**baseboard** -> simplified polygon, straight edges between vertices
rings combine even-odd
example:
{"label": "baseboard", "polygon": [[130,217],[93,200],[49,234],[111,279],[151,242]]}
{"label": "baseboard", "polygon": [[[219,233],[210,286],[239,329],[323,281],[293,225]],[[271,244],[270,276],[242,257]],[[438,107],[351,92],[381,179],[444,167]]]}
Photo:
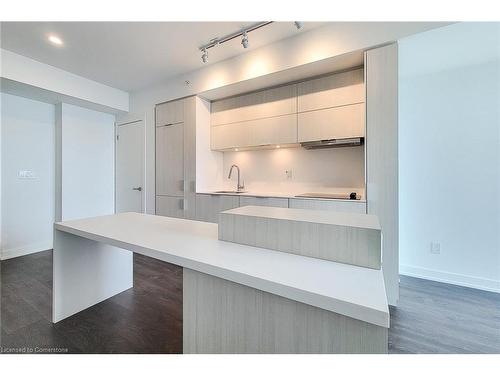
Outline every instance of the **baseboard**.
{"label": "baseboard", "polygon": [[20,247],[19,248],[3,249],[0,255],[1,255],[0,259],[3,260],[9,259],[34,253],[48,250],[53,248],[52,243],[40,243]]}
{"label": "baseboard", "polygon": [[431,269],[416,267],[405,265],[400,265],[399,269],[399,273],[403,275],[435,281],[478,289],[493,292],[500,293],[500,280],[495,280],[459,274],[440,271]]}

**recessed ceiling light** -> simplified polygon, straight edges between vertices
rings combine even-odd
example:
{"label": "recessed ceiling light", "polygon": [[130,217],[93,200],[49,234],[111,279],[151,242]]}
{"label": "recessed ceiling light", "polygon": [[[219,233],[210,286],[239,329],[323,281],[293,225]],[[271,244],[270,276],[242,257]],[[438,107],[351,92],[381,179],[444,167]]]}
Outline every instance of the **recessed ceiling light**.
{"label": "recessed ceiling light", "polygon": [[239,151],[239,149],[237,148],[235,148],[234,151]]}
{"label": "recessed ceiling light", "polygon": [[48,39],[52,44],[59,45],[57,46],[63,45],[63,41],[58,37],[54,35],[50,35],[49,34]]}
{"label": "recessed ceiling light", "polygon": [[276,148],[280,148],[280,145],[276,145]]}

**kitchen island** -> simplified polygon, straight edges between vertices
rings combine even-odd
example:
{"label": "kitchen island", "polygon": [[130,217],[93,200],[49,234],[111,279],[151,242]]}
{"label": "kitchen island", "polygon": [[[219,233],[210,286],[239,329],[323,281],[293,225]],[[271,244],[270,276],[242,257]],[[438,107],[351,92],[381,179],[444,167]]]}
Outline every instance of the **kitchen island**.
{"label": "kitchen island", "polygon": [[183,341],[184,353],[387,353],[387,330],[389,326],[389,315],[382,272],[383,271],[218,240],[218,224],[132,213],[126,213],[64,222],[55,224],[54,254],[53,321],[55,323],[106,299],[133,286],[132,251],[183,267]]}

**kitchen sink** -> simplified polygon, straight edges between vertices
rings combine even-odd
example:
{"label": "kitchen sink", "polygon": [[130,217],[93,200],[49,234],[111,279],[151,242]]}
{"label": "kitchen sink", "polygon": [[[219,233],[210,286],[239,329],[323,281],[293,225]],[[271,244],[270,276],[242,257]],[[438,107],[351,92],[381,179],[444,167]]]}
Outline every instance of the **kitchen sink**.
{"label": "kitchen sink", "polygon": [[213,193],[229,194],[236,194],[247,193],[244,191],[227,191],[224,190],[220,191],[216,191]]}

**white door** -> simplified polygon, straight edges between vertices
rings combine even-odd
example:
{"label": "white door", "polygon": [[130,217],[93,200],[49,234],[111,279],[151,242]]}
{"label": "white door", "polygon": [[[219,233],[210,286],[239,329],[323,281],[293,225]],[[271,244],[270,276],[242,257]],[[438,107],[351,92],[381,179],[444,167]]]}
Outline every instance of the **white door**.
{"label": "white door", "polygon": [[144,178],[143,168],[144,164],[144,154],[143,121],[138,121],[117,126],[116,153],[116,212],[143,212]]}

